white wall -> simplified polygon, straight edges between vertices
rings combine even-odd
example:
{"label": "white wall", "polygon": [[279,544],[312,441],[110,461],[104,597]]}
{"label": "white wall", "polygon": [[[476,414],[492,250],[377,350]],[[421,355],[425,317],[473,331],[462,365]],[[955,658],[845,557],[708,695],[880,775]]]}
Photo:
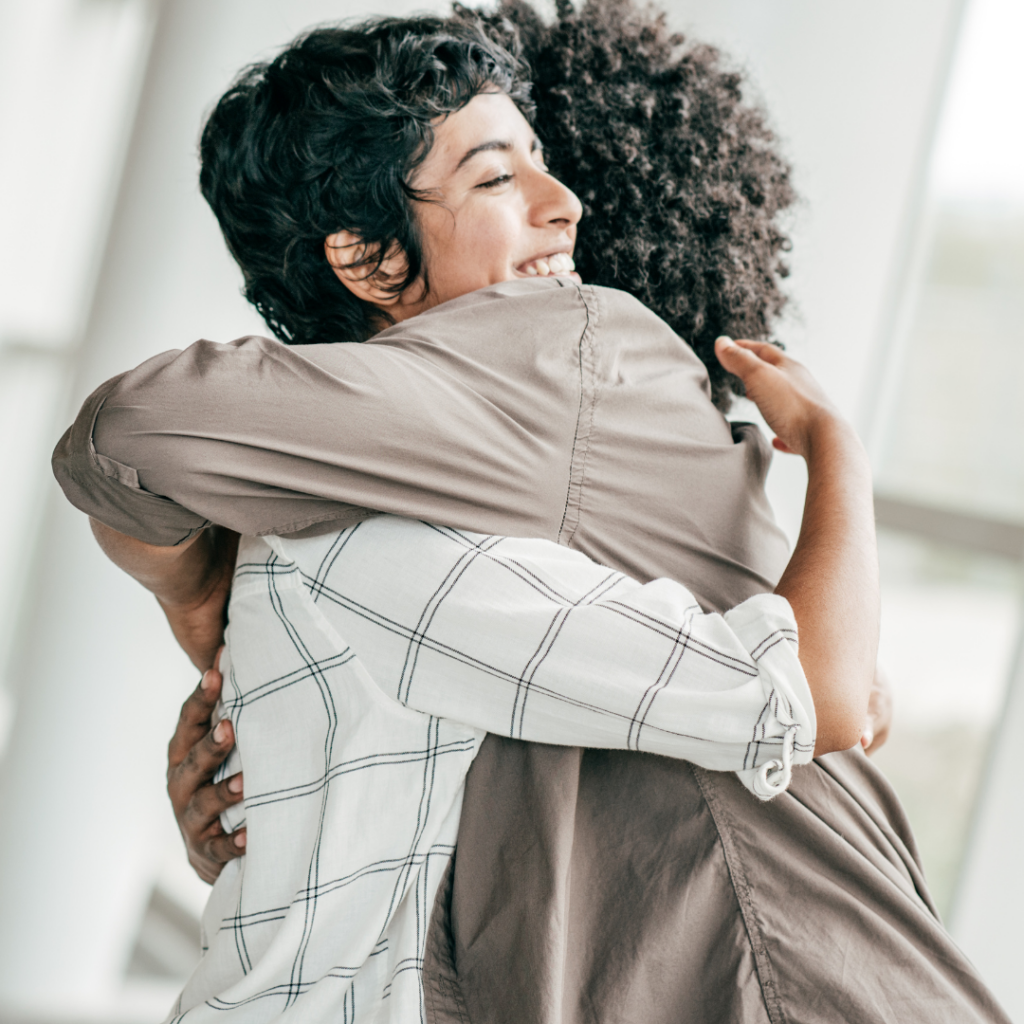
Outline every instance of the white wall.
{"label": "white wall", "polygon": [[792,284],[796,321],[789,336],[843,410],[852,417],[860,418],[869,382],[870,358],[885,311],[886,291],[902,257],[903,232],[917,195],[962,5],[961,0],[868,0],[855,4],[822,3],[817,0],[716,0],[704,3],[676,0],[675,19],[681,27],[694,26],[694,34],[720,44],[743,61],[760,89],[795,169],[795,184],[804,201],[796,216]]}
{"label": "white wall", "polygon": [[[780,335],[796,356],[807,361],[838,405],[867,437],[874,419],[876,391],[888,357],[886,346],[903,286],[908,254],[922,198],[922,184],[964,0],[867,0],[859,4],[823,3],[812,0],[677,0],[671,6],[674,25],[733,54],[758,88],[786,152],[794,163],[794,181],[802,201],[792,216],[794,245],[789,289],[793,299]],[[777,456],[769,480],[769,492],[781,522],[793,540],[798,532],[806,477],[802,460]]]}
{"label": "white wall", "polygon": [[1024,908],[1024,874],[1021,870],[1021,851],[1024,846],[1024,796],[1016,776],[1020,754],[1020,738],[1024,730],[1024,632],[1022,628],[1005,706],[989,755],[986,776],[975,814],[974,825],[950,922],[952,933],[989,983],[1012,1020],[1024,1020],[1024,987],[1021,983],[1021,959],[1024,948],[1019,932],[1021,912]]}
{"label": "white wall", "polygon": [[[49,499],[8,681],[15,698],[15,718],[0,777],[0,1016],[18,1009],[108,1020],[117,1018],[124,965],[159,861],[169,810],[163,790],[164,755],[178,706],[195,684],[195,673],[173,643],[153,600],[103,559],[92,541],[84,518],[68,506],[50,480]],[[72,408],[100,381],[152,354],[205,336],[223,340],[264,328],[239,295],[240,275],[226,253],[215,222],[197,192],[195,151],[201,117],[240,67],[285,41],[308,23],[359,11],[334,2],[176,0],[163,6],[122,182],[76,367]]]}
{"label": "white wall", "polygon": [[[33,575],[35,585],[14,663],[18,715],[0,780],[0,1002],[60,1006],[111,1016],[133,930],[158,859],[167,809],[162,792],[163,753],[177,706],[194,684],[194,674],[173,647],[152,601],[99,557],[82,520],[52,488]],[[871,344],[886,313],[886,291],[901,243],[958,0],[869,0],[857,5],[797,0],[681,0],[672,7],[674,21],[738,54],[760,86],[797,170],[796,182],[807,201],[797,216],[793,287],[799,316],[791,336],[845,409],[856,415],[871,384]],[[260,327],[238,294],[240,279],[195,188],[195,144],[201,116],[240,65],[265,54],[309,22],[358,12],[356,8],[318,0],[179,0],[165,4],[75,379],[73,404],[104,378],[166,348],[179,347],[202,335],[222,341]],[[779,476],[791,526],[798,520],[800,475],[792,465]],[[373,10],[397,12],[407,7],[397,0]]]}
{"label": "white wall", "polygon": [[[5,665],[19,620],[18,604],[31,556],[31,540],[43,505],[44,457],[51,444],[58,411],[63,420],[73,354],[82,337],[129,133],[130,119],[155,22],[155,0],[35,0],[31,3],[0,0],[0,236],[4,243],[0,248],[0,460],[5,468],[4,494],[0,507],[0,666]],[[11,721],[11,695],[0,672],[0,753]]]}

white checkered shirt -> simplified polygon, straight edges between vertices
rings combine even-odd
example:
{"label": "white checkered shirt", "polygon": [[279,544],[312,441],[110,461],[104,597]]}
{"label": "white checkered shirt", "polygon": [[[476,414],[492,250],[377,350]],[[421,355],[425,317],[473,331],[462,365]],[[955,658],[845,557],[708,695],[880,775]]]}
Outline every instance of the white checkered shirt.
{"label": "white checkered shirt", "polygon": [[486,731],[538,742],[649,751],[732,772],[764,799],[788,786],[791,765],[811,760],[815,734],[814,706],[797,657],[795,622],[787,602],[775,595],[756,595],[723,616],[703,613],[685,586],[663,579],[643,585],[548,541],[483,536],[388,516],[373,519],[340,533],[299,540],[243,539],[236,570],[225,659],[224,711],[234,722],[238,747],[224,773],[245,769],[245,803],[224,824],[248,826],[247,855],[225,866],[204,915],[204,956],[170,1020],[407,1023],[424,1021],[421,971],[427,925],[438,885],[456,840],[465,776]]}

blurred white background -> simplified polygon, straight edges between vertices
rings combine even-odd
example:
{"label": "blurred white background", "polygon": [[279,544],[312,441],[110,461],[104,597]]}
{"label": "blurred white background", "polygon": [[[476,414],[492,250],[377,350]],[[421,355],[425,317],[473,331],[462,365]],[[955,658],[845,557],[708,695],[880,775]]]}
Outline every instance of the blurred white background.
{"label": "blurred white background", "polygon": [[[240,297],[240,278],[197,191],[195,147],[202,116],[237,71],[315,21],[424,8],[401,0],[374,3],[307,0],[0,0],[0,450],[5,468],[0,520],[0,1022],[158,1022],[197,955],[196,923],[206,888],[189,873],[163,790],[164,752],[180,704],[197,680],[149,596],[103,561],[81,516],[67,505],[48,474],[48,453],[85,395],[101,381],[157,352],[206,337],[221,341],[265,329]],[[916,825],[929,878],[952,930],[1013,1015],[1024,1016],[1017,923],[1024,910],[1019,854],[1024,835],[1024,800],[1014,782],[1016,737],[1024,727],[1024,670],[1020,653],[1024,502],[1024,405],[1018,398],[1024,362],[1024,0],[867,0],[857,5],[798,0],[669,0],[673,25],[725,48],[748,73],[794,163],[802,204],[795,215],[791,313],[781,335],[812,367],[864,435],[875,463],[883,581],[882,657],[896,689],[896,726],[879,762],[895,783]],[[803,485],[799,462],[779,459],[769,485],[788,532],[798,529]]]}

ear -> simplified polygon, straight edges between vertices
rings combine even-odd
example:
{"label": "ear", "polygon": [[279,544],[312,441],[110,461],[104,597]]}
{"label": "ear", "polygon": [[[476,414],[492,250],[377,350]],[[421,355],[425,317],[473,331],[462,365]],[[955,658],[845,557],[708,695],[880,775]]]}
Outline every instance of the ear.
{"label": "ear", "polygon": [[401,294],[390,290],[388,286],[404,276],[408,266],[404,251],[395,243],[378,266],[374,258],[375,254],[360,237],[349,231],[341,230],[325,238],[325,252],[327,260],[337,277],[357,298],[379,307],[387,307],[400,302]]}

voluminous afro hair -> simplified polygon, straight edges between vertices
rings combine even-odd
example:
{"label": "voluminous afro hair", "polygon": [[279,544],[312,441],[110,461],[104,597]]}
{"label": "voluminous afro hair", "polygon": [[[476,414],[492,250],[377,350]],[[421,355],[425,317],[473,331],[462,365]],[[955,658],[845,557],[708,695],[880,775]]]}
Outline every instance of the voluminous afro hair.
{"label": "voluminous afro hair", "polygon": [[[584,204],[574,259],[584,282],[624,289],[652,309],[692,346],[709,370],[715,402],[724,409],[742,385],[722,369],[712,350],[718,335],[767,340],[786,299],[780,285],[788,270],[781,256],[791,245],[779,222],[781,213],[795,201],[788,164],[780,155],[762,109],[744,100],[742,75],[728,68],[716,48],[688,42],[668,29],[663,12],[625,0],[589,0],[577,11],[569,0],[557,0],[557,19],[548,26],[524,0],[504,0],[495,13],[483,16],[497,38],[517,33],[532,71],[535,123],[551,173],[573,190]],[[457,6],[455,16],[475,20],[480,14]]]}
{"label": "voluminous afro hair", "polygon": [[387,325],[388,315],[352,295],[336,278],[323,253],[325,237],[345,228],[364,240],[371,265],[400,245],[407,258],[407,273],[392,284],[398,292],[424,269],[413,210],[422,197],[407,182],[433,142],[431,125],[489,87],[505,90],[538,129],[552,173],[576,192],[584,206],[574,258],[584,281],[628,291],[666,320],[708,366],[715,403],[725,409],[740,383],[726,374],[712,352],[718,334],[765,339],[786,300],[781,287],[789,241],[778,220],[794,199],[789,170],[760,109],[743,99],[742,79],[711,46],[692,44],[668,30],[663,12],[632,0],[589,0],[577,11],[570,0],[557,0],[557,18],[548,25],[525,0],[503,0],[491,14],[456,6],[452,17],[376,18],[360,24],[317,28],[300,37],[274,60],[247,68],[218,103],[206,123],[201,142],[201,187],[245,276],[245,292],[278,337],[289,343],[361,341]]}

